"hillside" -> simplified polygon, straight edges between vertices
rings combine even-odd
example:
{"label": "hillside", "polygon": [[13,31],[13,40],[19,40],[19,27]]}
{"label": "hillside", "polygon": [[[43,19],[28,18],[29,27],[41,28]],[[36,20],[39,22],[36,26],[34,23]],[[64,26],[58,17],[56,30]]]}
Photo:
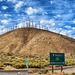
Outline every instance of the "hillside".
{"label": "hillside", "polygon": [[71,53],[71,54],[75,55],[75,39],[73,39],[69,37],[62,35],[58,34],[48,31],[40,29],[25,27],[27,28],[20,28],[6,33],[2,35],[0,35],[0,51],[3,52],[8,52],[17,53],[32,54],[47,54],[48,56],[49,52],[61,52],[59,53],[63,52],[67,54],[66,55]]}

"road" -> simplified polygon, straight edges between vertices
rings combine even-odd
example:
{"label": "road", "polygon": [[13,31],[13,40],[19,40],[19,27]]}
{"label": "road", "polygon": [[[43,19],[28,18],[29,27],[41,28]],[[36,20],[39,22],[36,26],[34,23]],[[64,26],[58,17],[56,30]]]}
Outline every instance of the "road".
{"label": "road", "polygon": [[[2,70],[1,72],[0,70],[0,75],[34,75],[32,74],[28,74],[27,71],[28,70]],[[35,75],[39,75],[40,74],[33,74]]]}
{"label": "road", "polygon": [[[27,71],[28,70],[4,70],[6,71],[2,70],[4,71],[0,71],[0,75],[34,75],[32,74],[28,74]],[[70,66],[72,67],[64,67],[63,71],[66,73],[70,73],[74,72],[75,74],[75,66]],[[54,68],[55,73],[56,72],[60,72],[60,68]],[[35,75],[39,75],[40,74],[33,74]],[[52,70],[50,69],[49,69],[50,71]]]}
{"label": "road", "polygon": [[[9,70],[5,71],[0,71],[0,75],[33,75],[33,74],[28,74],[27,71],[28,70],[20,70],[14,71],[16,70],[12,71]],[[40,74],[36,74],[38,75]],[[37,75],[35,74],[34,75]]]}
{"label": "road", "polygon": [[[63,68],[63,72],[68,73],[75,73],[75,66],[71,66],[69,67],[65,67]],[[57,72],[60,72],[60,68],[54,70]]]}

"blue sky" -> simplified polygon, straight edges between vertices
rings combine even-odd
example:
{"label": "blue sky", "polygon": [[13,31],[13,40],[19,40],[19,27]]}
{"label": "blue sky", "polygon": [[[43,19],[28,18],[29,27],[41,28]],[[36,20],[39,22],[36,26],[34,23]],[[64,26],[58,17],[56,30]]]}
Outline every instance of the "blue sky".
{"label": "blue sky", "polygon": [[[71,37],[75,39],[75,0],[0,0],[0,34],[4,33],[5,31],[6,33],[7,28],[12,25],[17,23],[18,25],[16,26],[21,27],[25,25],[25,21],[28,19],[33,19],[34,21],[35,22],[36,22],[40,21],[41,23],[41,25],[45,26],[42,28],[45,28],[43,29],[48,28],[49,31],[53,31],[53,32],[57,33]],[[38,28],[38,24],[37,22],[37,26]]]}

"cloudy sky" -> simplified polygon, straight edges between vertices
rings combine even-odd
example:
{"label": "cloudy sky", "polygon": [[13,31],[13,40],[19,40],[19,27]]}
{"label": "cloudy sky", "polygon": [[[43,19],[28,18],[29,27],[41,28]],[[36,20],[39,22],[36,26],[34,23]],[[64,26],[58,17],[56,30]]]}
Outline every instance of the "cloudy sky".
{"label": "cloudy sky", "polygon": [[0,34],[4,33],[5,31],[6,33],[7,28],[12,25],[17,23],[19,27],[23,26],[25,21],[29,19],[33,19],[35,23],[36,22],[40,21],[42,23],[40,24],[44,26],[45,29],[47,27],[49,31],[51,31],[61,34],[71,37],[75,39],[75,0],[0,0]]}

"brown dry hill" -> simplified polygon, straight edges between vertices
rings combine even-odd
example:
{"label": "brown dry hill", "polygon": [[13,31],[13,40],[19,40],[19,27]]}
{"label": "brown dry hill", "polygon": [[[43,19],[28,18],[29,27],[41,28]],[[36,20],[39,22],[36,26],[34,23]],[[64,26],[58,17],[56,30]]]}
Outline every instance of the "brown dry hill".
{"label": "brown dry hill", "polygon": [[25,27],[27,28],[20,28],[6,33],[0,36],[0,51],[5,52],[21,53],[29,54],[27,53],[36,54],[49,54],[49,52],[61,52],[59,53],[63,52],[67,54],[70,53],[74,55],[75,53],[75,39],[73,39],[69,37],[63,35],[57,34],[53,32],[48,31],[40,29]]}

